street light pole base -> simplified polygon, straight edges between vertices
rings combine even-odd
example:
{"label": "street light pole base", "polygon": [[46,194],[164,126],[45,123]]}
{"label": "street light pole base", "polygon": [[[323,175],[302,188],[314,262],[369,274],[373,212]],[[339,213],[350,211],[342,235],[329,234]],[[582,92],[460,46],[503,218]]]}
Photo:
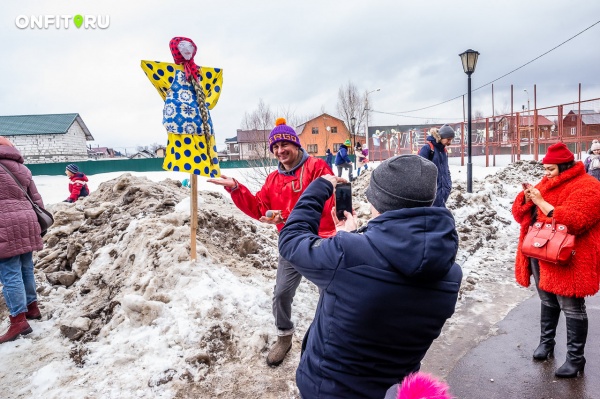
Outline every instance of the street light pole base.
{"label": "street light pole base", "polygon": [[473,163],[469,162],[467,164],[467,191],[468,193],[472,193],[472,164]]}

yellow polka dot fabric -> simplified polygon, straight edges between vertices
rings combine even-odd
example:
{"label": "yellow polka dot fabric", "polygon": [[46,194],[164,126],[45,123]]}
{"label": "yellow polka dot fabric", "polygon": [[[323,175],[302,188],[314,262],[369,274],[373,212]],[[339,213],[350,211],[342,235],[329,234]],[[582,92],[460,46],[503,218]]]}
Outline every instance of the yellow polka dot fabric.
{"label": "yellow polka dot fabric", "polygon": [[[177,134],[169,133],[165,159],[163,165],[163,170],[183,172],[214,178],[220,176],[220,171],[216,148],[214,144],[214,136],[187,134]],[[208,138],[211,143],[206,143]]]}
{"label": "yellow polka dot fabric", "polygon": [[[157,90],[164,101],[175,78],[175,70],[184,71],[183,66],[172,63],[142,60],[141,67],[150,81]],[[198,80],[201,84],[205,93],[205,99],[209,109],[213,109],[217,103],[221,92],[223,81],[223,70],[219,68],[205,67],[200,67],[198,75]]]}

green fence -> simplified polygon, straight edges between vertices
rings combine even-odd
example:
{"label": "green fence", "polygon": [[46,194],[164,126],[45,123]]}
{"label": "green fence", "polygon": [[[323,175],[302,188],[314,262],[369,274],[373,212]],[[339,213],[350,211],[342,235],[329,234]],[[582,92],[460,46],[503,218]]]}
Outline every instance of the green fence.
{"label": "green fence", "polygon": [[[80,170],[87,175],[91,175],[110,172],[129,171],[143,172],[158,171],[163,171],[162,166],[164,158],[151,158],[147,159],[135,159],[95,160],[76,162]],[[26,164],[34,176],[43,175],[64,175],[66,166],[73,162],[63,162],[59,163]],[[221,169],[244,168],[256,167],[256,161],[240,160],[242,161],[224,161],[220,162]],[[272,159],[272,165],[276,165],[276,160]]]}
{"label": "green fence", "polygon": [[[147,172],[154,171],[163,171],[162,166],[164,158],[149,158],[147,159],[126,159],[104,160],[95,160],[76,162],[80,170],[87,175],[91,175],[103,173],[125,171]],[[59,163],[26,164],[34,176],[45,175],[63,175],[67,165],[74,162],[63,162]],[[239,161],[221,161],[220,164],[221,169],[246,168],[251,168],[256,166],[256,161],[241,160]],[[277,161],[272,159],[272,166],[276,165]],[[325,157],[318,157],[324,160]],[[353,159],[352,154],[349,158]]]}

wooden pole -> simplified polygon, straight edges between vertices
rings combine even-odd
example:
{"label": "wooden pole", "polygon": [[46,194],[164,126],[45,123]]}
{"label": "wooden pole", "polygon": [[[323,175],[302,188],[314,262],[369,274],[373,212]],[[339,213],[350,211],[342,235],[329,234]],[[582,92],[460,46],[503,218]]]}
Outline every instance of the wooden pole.
{"label": "wooden pole", "polygon": [[196,261],[197,257],[196,238],[196,234],[198,223],[198,186],[197,175],[191,173],[191,199],[190,203],[191,209],[191,215],[190,224],[191,234],[190,257],[192,261]]}

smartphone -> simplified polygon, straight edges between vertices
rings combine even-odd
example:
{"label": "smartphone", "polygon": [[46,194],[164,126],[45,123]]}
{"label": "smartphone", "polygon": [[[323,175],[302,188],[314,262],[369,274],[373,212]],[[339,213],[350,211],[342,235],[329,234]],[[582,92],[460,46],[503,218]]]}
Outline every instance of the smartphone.
{"label": "smartphone", "polygon": [[530,183],[526,182],[522,182],[523,191],[524,190],[525,190],[529,189],[532,185]]}
{"label": "smartphone", "polygon": [[344,210],[352,213],[352,202],[351,183],[338,183],[335,188],[336,210],[336,215],[339,220],[345,220],[346,218],[344,214]]}

